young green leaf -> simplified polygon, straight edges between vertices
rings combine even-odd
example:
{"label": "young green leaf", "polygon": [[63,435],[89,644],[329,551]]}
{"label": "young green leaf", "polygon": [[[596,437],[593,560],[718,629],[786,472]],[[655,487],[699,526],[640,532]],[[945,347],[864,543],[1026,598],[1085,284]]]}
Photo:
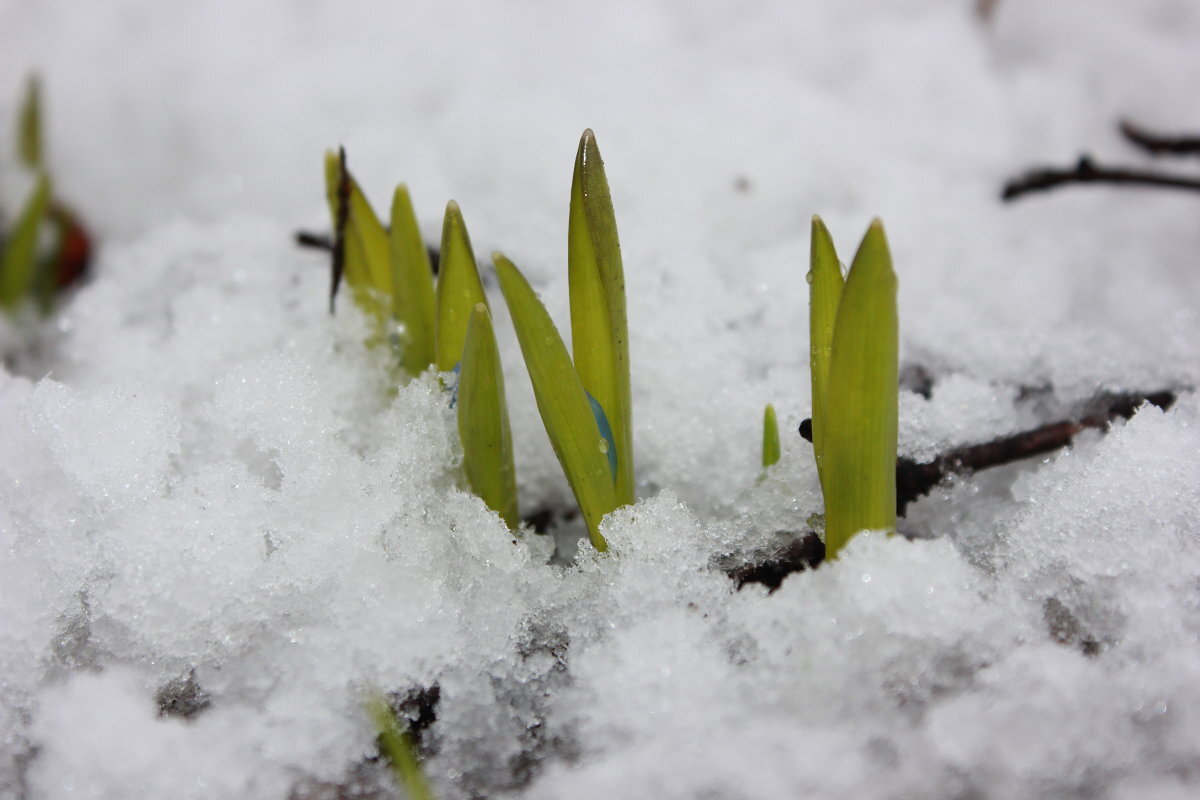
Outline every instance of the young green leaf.
{"label": "young green leaf", "polygon": [[390,763],[398,784],[403,787],[408,800],[433,800],[434,795],[421,767],[421,763],[411,736],[394,711],[382,696],[374,696],[367,702],[367,709],[376,728],[380,752]]}
{"label": "young green leaf", "polygon": [[765,470],[779,461],[781,456],[780,437],[775,408],[772,404],[767,404],[764,411],[763,426],[762,465]]}
{"label": "young green leaf", "polygon": [[501,254],[493,254],[501,289],[509,309],[530,377],[539,411],[551,443],[579,505],[594,547],[601,552],[607,550],[607,544],[599,530],[601,519],[616,507],[616,497],[607,457],[608,442],[601,434],[586,391],[572,363],[565,346],[547,311],[519,270]]}
{"label": "young green leaf", "polygon": [[810,287],[810,349],[812,428],[814,452],[820,478],[824,486],[826,407],[830,359],[832,352],[835,324],[844,284],[839,262],[830,234],[820,217],[814,216],[812,221],[809,281]]}
{"label": "young green leaf", "polygon": [[631,391],[624,275],[611,196],[602,160],[591,129],[584,132],[579,145],[573,176],[569,217],[568,258],[572,340],[575,367],[586,391],[599,404],[611,428],[616,460],[615,488],[618,505],[635,502],[631,412]]}
{"label": "young green leaf", "polygon": [[406,186],[402,184],[395,189],[391,212],[390,247],[394,291],[393,300],[394,315],[401,325],[402,364],[408,373],[415,376],[434,363],[436,351],[435,327],[436,313],[434,284],[428,252],[421,236],[412,203]]}
{"label": "young green leaf", "polygon": [[439,265],[439,276],[437,289],[436,364],[439,371],[452,371],[461,359],[469,321],[476,304],[487,304],[474,255],[461,212],[456,202],[450,201],[445,210]]}
{"label": "young green leaf", "polygon": [[43,144],[40,81],[36,75],[31,75],[27,81],[25,93],[19,114],[18,133],[18,158],[25,166],[33,170],[43,169]]}
{"label": "young green leaf", "polygon": [[824,489],[827,557],[833,558],[853,534],[865,529],[895,531],[896,497],[895,469],[897,449],[898,382],[898,327],[896,303],[896,280],[882,223],[873,221],[852,263],[839,304],[830,360],[825,418]]}
{"label": "young green leaf", "polygon": [[371,289],[384,312],[390,312],[393,292],[390,243],[388,235],[374,210],[353,177],[347,176],[349,183],[349,207],[347,223],[347,235],[349,248],[346,267],[347,280],[353,285],[356,281]]}
{"label": "young green leaf", "polygon": [[39,177],[34,189],[4,245],[0,265],[0,307],[11,310],[15,308],[28,296],[36,278],[38,262],[38,243],[43,221],[46,215],[50,197],[50,181],[43,172]]}
{"label": "young green leaf", "polygon": [[512,445],[501,364],[488,308],[479,302],[473,310],[468,327],[462,359],[457,398],[457,423],[463,450],[464,470],[469,488],[492,509],[498,513],[511,530],[516,530],[520,523]]}

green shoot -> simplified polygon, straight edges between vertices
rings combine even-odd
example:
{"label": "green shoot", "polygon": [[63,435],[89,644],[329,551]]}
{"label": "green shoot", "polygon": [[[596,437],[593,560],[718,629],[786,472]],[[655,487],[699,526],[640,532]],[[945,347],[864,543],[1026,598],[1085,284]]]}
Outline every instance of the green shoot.
{"label": "green shoot", "polygon": [[493,256],[501,289],[510,313],[535,394],[535,399],[551,443],[579,505],[593,545],[598,551],[605,552],[608,545],[598,529],[602,518],[618,506],[614,488],[609,439],[602,434],[589,397],[560,336],[544,306],[519,270],[503,256],[497,253]]}
{"label": "green shoot", "polygon": [[458,430],[464,453],[464,472],[470,489],[503,518],[510,530],[516,530],[520,523],[510,427],[505,400],[503,375],[494,333],[487,306],[478,302],[472,312],[467,330],[462,358],[457,400]]}
{"label": "green shoot", "polygon": [[368,711],[378,733],[378,747],[391,766],[397,782],[405,790],[405,796],[411,800],[433,800],[434,795],[421,767],[421,763],[411,736],[394,711],[382,696],[377,696],[368,701]]}
{"label": "green shoot", "polygon": [[603,163],[591,129],[584,132],[579,145],[573,176],[569,218],[568,245],[569,286],[574,364],[584,389],[599,406],[611,430],[616,462],[614,483],[616,500],[619,506],[635,502],[631,412],[631,389],[624,277],[613,207]]}
{"label": "green shoot", "polygon": [[780,437],[775,408],[772,404],[767,404],[764,411],[763,424],[762,465],[764,470],[779,462],[781,455],[781,448]]}
{"label": "green shoot", "polygon": [[[825,504],[826,556],[832,559],[854,534],[864,529],[894,531],[896,519],[895,469],[897,445],[898,381],[898,327],[896,305],[896,280],[882,224],[877,220],[872,223],[859,248],[836,304],[837,308],[826,377],[819,374],[824,365],[823,347],[814,344],[811,364],[813,373],[813,441],[822,443],[817,451]],[[818,219],[814,225],[813,266],[813,315],[829,311],[834,292],[819,282],[836,262],[827,234]],[[820,385],[826,386],[823,396],[817,393]]]}
{"label": "green shoot", "polygon": [[401,364],[410,375],[418,375],[435,362],[435,292],[429,254],[421,237],[414,209],[406,186],[402,184],[395,189],[391,212],[390,245],[393,285],[393,314],[400,326]]}
{"label": "green shoot", "polygon": [[3,252],[0,256],[0,308],[11,311],[21,304],[35,286],[39,266],[38,245],[43,221],[46,217],[51,195],[49,178],[44,173],[39,176],[33,192],[23,209],[14,227],[3,244]]}
{"label": "green shoot", "polygon": [[17,145],[19,161],[31,170],[40,170],[44,167],[43,160],[44,148],[43,143],[40,81],[36,75],[32,75],[27,79],[26,90],[19,114]]}
{"label": "green shoot", "polygon": [[824,486],[825,434],[825,403],[827,395],[829,368],[832,352],[835,322],[844,284],[839,261],[829,232],[821,219],[814,215],[812,222],[810,271],[807,276],[810,287],[810,354],[812,394],[813,446],[820,479]]}
{"label": "green shoot", "polygon": [[461,361],[469,322],[475,307],[480,304],[488,305],[464,221],[457,203],[450,201],[445,209],[437,288],[436,353],[436,366],[440,372],[454,371]]}

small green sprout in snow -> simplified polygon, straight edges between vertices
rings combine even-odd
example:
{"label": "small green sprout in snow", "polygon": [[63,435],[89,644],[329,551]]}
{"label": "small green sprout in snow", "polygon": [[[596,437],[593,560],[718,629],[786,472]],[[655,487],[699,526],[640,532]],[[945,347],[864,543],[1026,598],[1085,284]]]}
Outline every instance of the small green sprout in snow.
{"label": "small green sprout in snow", "polygon": [[775,408],[772,404],[767,404],[764,410],[763,423],[762,464],[764,471],[778,462],[781,456],[781,447],[779,430]]}
{"label": "small green sprout in snow", "polygon": [[78,280],[85,272],[90,255],[90,240],[80,222],[67,207],[56,201],[45,165],[39,80],[34,76],[29,79],[19,114],[16,139],[18,161],[35,175],[34,184],[11,230],[0,230],[0,310],[12,313],[29,301],[35,301],[44,314],[51,309],[59,291]]}
{"label": "small green sprout in snow", "polygon": [[593,132],[586,130],[578,148],[572,184],[568,237],[568,275],[574,362],[546,310],[519,270],[500,254],[494,256],[499,281],[515,327],[545,428],[582,512],[593,547],[603,552],[608,546],[599,530],[600,520],[613,509],[635,502],[631,409],[631,386],[623,268],[609,186]]}
{"label": "small green sprout in snow", "polygon": [[433,800],[434,794],[424,773],[412,738],[396,713],[382,696],[374,696],[367,702],[368,710],[377,733],[380,754],[390,763],[398,785],[403,789],[408,800]]}
{"label": "small green sprout in snow", "polygon": [[812,435],[819,477],[825,501],[825,540],[827,557],[832,559],[855,533],[867,529],[894,532],[896,521],[896,490],[895,475],[898,404],[898,328],[896,302],[896,280],[882,224],[877,220],[870,225],[844,281],[833,243],[821,219],[813,217],[810,282],[810,362],[812,382]]}

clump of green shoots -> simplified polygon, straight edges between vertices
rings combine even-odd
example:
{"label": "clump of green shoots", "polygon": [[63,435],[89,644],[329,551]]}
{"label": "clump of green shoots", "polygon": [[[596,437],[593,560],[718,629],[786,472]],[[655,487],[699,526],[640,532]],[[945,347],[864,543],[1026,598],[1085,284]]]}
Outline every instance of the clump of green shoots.
{"label": "clump of green shoots", "polygon": [[547,311],[517,267],[499,253],[493,256],[501,288],[512,318],[546,431],[582,512],[593,546],[602,553],[608,546],[598,527],[606,513],[635,501],[631,411],[631,388],[623,269],[609,186],[593,132],[584,131],[575,162],[569,217],[568,264],[573,360]]}
{"label": "clump of green shoots", "polygon": [[864,529],[894,532],[896,521],[896,482],[898,391],[898,327],[896,303],[896,280],[882,224],[876,219],[869,228],[844,279],[829,231],[818,217],[814,217],[812,227],[810,282],[810,358],[812,393],[812,439],[825,505],[825,557],[834,558],[851,537]]}
{"label": "clump of green shoots", "polygon": [[461,211],[454,201],[448,203],[444,218],[439,278],[435,289],[432,265],[419,230],[408,189],[402,184],[394,190],[389,227],[385,228],[356,181],[347,170],[344,151],[325,155],[326,189],[334,224],[332,304],[343,276],[356,303],[372,320],[373,334],[368,344],[392,346],[404,371],[413,377],[434,366],[441,373],[458,373],[455,403],[467,485],[515,531],[520,525],[512,447],[501,366],[487,302]]}
{"label": "clump of green shoots", "polygon": [[[51,182],[44,160],[40,83],[36,77],[30,77],[18,117],[17,154],[19,163],[35,176],[33,188],[10,230],[0,230],[0,311],[12,313],[32,300],[44,314],[52,307],[58,291],[76,280],[86,267],[90,246],[82,227],[68,209],[54,200]],[[43,237],[48,231],[52,242],[49,247],[44,246]]]}
{"label": "clump of green shoots", "polygon": [[[401,184],[394,193],[389,227],[384,226],[347,168],[344,153],[327,153],[325,162],[326,190],[334,226],[332,303],[343,277],[354,300],[373,322],[369,344],[394,347],[403,370],[414,377],[433,365],[440,373],[458,372],[456,403],[467,485],[515,531],[519,524],[515,472],[502,372],[490,311],[461,212],[452,200],[446,208],[436,285],[407,189]],[[573,358],[548,313],[520,271],[500,253],[493,255],[499,282],[514,325],[546,431],[581,510],[592,545],[602,552],[608,547],[598,528],[604,515],[635,500],[631,413],[631,388],[623,269],[610,191],[594,135],[588,129],[581,139],[574,168],[568,230],[568,264]]]}

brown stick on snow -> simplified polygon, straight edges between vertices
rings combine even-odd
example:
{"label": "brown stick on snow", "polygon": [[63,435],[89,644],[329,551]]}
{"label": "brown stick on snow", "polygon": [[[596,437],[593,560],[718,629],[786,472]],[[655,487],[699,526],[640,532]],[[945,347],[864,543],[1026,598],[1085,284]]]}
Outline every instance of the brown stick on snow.
{"label": "brown stick on snow", "polygon": [[1169,408],[1176,399],[1174,392],[1162,391],[1148,394],[1104,395],[1093,401],[1078,420],[1057,422],[982,444],[960,447],[943,454],[928,463],[919,463],[903,458],[897,460],[897,514],[903,516],[909,504],[927,493],[949,475],[976,471],[1046,454],[1068,446],[1076,435],[1088,428],[1103,429],[1116,418],[1129,418],[1145,402],[1163,409]]}
{"label": "brown stick on snow", "polygon": [[1007,182],[1003,188],[1001,196],[1004,201],[1010,201],[1032,192],[1043,191],[1066,185],[1085,183],[1120,185],[1142,185],[1200,191],[1200,179],[1147,170],[1107,167],[1096,164],[1089,156],[1083,155],[1073,169],[1045,168],[1035,169]]}
{"label": "brown stick on snow", "polygon": [[1195,155],[1200,154],[1200,136],[1172,136],[1150,131],[1128,120],[1121,120],[1119,124],[1119,130],[1128,141],[1145,151],[1153,155],[1167,154],[1178,155]]}

